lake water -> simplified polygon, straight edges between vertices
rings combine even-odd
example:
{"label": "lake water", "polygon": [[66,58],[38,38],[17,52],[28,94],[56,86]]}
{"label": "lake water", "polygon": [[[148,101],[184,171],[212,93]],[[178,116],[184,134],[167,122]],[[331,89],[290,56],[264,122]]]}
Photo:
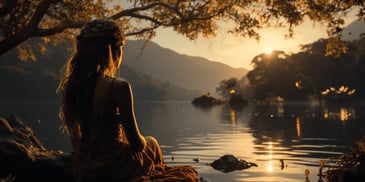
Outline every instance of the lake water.
{"label": "lake water", "polygon": [[[330,164],[333,158],[349,150],[365,131],[365,104],[359,104],[343,107],[327,107],[309,103],[296,103],[265,105],[250,105],[241,109],[233,109],[223,105],[208,109],[196,108],[188,102],[136,102],[136,116],[143,134],[155,136],[160,143],[167,165],[191,165],[195,167],[201,176],[210,181],[291,181],[305,181],[304,170],[309,170],[309,181],[318,181],[319,160],[324,160],[325,164]],[[59,130],[61,122],[57,117],[58,102],[30,102],[0,102],[0,116],[4,117],[10,114],[17,114],[28,126],[32,127],[36,134],[47,147],[57,150],[71,151],[68,137]],[[212,162],[225,154],[232,154],[241,159],[256,163],[258,167],[226,173],[215,170],[207,164]],[[193,158],[199,158],[199,162],[195,162]],[[284,166],[279,162],[284,159]]]}

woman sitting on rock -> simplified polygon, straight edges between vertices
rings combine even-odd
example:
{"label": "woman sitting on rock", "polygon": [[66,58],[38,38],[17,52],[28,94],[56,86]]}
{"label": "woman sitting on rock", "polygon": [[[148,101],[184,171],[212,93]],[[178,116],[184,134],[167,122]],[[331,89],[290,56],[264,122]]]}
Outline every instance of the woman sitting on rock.
{"label": "woman sitting on rock", "polygon": [[[64,127],[70,135],[73,150],[72,157],[72,163],[73,171],[77,181],[114,181],[143,180],[150,180],[157,176],[161,178],[173,178],[190,181],[198,180],[197,173],[191,166],[169,167],[165,165],[160,147],[155,138],[143,136],[138,127],[134,112],[133,96],[130,84],[125,80],[114,76],[122,61],[123,49],[125,38],[121,30],[116,23],[106,20],[95,20],[86,24],[77,37],[76,50],[64,67],[64,75],[60,82],[58,90],[62,92],[63,97],[60,109],[60,116],[65,122]],[[184,175],[177,176],[169,175],[177,171]]]}

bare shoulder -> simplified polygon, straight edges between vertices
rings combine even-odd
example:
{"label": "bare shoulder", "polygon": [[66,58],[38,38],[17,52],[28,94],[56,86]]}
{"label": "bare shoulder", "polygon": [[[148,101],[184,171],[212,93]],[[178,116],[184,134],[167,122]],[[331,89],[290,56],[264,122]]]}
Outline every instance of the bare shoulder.
{"label": "bare shoulder", "polygon": [[113,91],[115,99],[119,99],[118,100],[123,98],[130,97],[132,93],[130,84],[127,80],[120,78],[115,78],[114,80],[113,87]]}
{"label": "bare shoulder", "polygon": [[113,83],[116,89],[117,87],[117,89],[120,88],[118,89],[124,88],[128,88],[129,90],[130,84],[127,80],[126,80],[122,78],[115,78],[114,81],[114,83]]}

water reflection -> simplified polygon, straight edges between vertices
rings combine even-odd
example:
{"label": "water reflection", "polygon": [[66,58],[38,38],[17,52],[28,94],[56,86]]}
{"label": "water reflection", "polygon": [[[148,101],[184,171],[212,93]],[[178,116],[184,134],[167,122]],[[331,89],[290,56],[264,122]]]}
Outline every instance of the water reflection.
{"label": "water reflection", "polygon": [[[339,107],[308,103],[285,103],[266,105],[251,105],[241,108],[235,108],[223,105],[207,109],[194,108],[189,102],[148,102],[144,103],[136,102],[136,115],[143,135],[151,135],[156,137],[161,145],[166,162],[170,165],[193,165],[198,171],[200,175],[215,182],[228,181],[306,181],[305,170],[308,169],[308,181],[318,181],[319,160],[323,160],[327,164],[333,162],[329,159],[338,155],[345,151],[357,140],[362,136],[361,131],[365,131],[365,111],[365,105],[352,105]],[[13,105],[7,103],[0,105],[0,113],[5,114],[10,111],[18,114],[33,127],[35,128],[43,143],[50,144],[56,149],[64,149],[70,145],[67,138],[57,133],[59,124],[56,112],[44,112],[45,109],[57,111],[58,104],[50,105],[46,103],[17,103]],[[258,167],[224,174],[211,168],[208,164],[224,154],[233,154],[242,159],[259,164]],[[193,161],[194,158],[199,158],[199,162]]]}
{"label": "water reflection", "polygon": [[300,117],[297,116],[296,119],[296,132],[298,137],[302,136],[301,135],[301,124]]}
{"label": "water reflection", "polygon": [[267,170],[268,172],[272,172],[274,171],[273,160],[273,151],[272,142],[268,142],[268,146],[266,150],[268,151],[268,163]]}
{"label": "water reflection", "polygon": [[344,122],[344,121],[356,119],[355,110],[353,107],[349,106],[347,107],[341,107],[330,110],[329,108],[324,108],[323,118],[326,119],[339,119],[339,120]]}
{"label": "water reflection", "polygon": [[[284,172],[286,177],[297,173],[296,178],[301,175],[303,181],[309,181],[314,179],[318,179],[319,160],[326,160],[327,163],[333,163],[332,158],[348,150],[347,146],[355,144],[353,143],[362,136],[361,130],[365,130],[365,125],[360,118],[364,118],[363,114],[358,118],[356,110],[360,107],[351,105],[343,106],[329,106],[307,103],[279,103],[281,104],[261,105],[251,105],[243,109],[228,108],[222,107],[221,122],[226,124],[231,121],[232,126],[247,125],[254,139],[254,149],[253,153],[262,166],[261,171],[275,176],[280,172]],[[311,171],[309,177],[304,178],[305,170]]]}
{"label": "water reflection", "polygon": [[[305,107],[305,105],[295,104],[290,105],[279,105],[275,109],[273,105],[267,107],[263,106],[254,106],[252,117],[249,125],[254,131],[254,135],[261,136],[268,136],[279,139],[282,138],[292,138],[304,136],[311,134],[315,130],[319,130],[319,135],[324,132],[333,136],[338,134],[339,126],[344,124],[344,123],[356,120],[356,111],[353,106],[339,107],[335,108],[335,107],[330,108],[321,106],[317,107]],[[290,127],[293,120],[295,124],[294,128]],[[336,130],[332,130],[333,127]]]}
{"label": "water reflection", "polygon": [[234,108],[230,108],[230,119],[232,123],[233,127],[236,123],[236,110]]}

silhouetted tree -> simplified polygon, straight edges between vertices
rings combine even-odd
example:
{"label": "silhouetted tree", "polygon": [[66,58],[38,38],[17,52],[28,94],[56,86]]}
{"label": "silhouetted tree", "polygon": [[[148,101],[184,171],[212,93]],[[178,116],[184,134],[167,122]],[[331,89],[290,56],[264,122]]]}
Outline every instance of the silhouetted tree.
{"label": "silhouetted tree", "polygon": [[[348,52],[340,56],[328,56],[324,51],[328,44],[328,39],[321,39],[311,44],[304,45],[301,52],[289,56],[282,51],[275,51],[271,54],[261,54],[255,57],[252,61],[254,68],[246,75],[254,89],[255,97],[253,98],[261,100],[271,97],[280,96],[287,100],[292,99],[299,100],[312,98],[313,99],[321,99],[322,96],[328,98],[328,93],[326,97],[322,94],[330,88],[334,88],[333,94],[342,88],[349,88],[354,89],[355,92],[347,96],[357,99],[365,99],[365,88],[364,84],[365,78],[361,75],[365,75],[365,61],[360,61],[365,59],[364,49],[365,45],[364,38],[352,42],[348,42]],[[343,92],[341,95],[347,94],[349,92]]]}
{"label": "silhouetted tree", "polygon": [[251,63],[254,67],[251,71],[247,73],[247,77],[255,90],[255,98],[261,100],[272,97],[276,97],[278,96],[283,97],[286,99],[292,99],[297,98],[297,93],[294,85],[295,81],[295,77],[289,57],[284,51],[274,51],[270,54],[261,54],[257,56],[253,59]]}
{"label": "silhouetted tree", "polygon": [[344,18],[350,10],[356,8],[359,19],[364,19],[365,4],[363,0],[349,1],[338,0],[326,1],[318,1],[306,0],[296,1],[256,0],[201,0],[197,1],[185,0],[130,0],[122,1],[112,0],[108,1],[96,0],[39,0],[35,1],[17,0],[0,0],[0,55],[17,46],[23,59],[35,59],[30,46],[23,43],[28,39],[36,37],[43,37],[44,42],[67,40],[75,35],[75,29],[80,28],[86,22],[96,18],[106,18],[113,19],[121,23],[127,36],[150,39],[155,36],[157,28],[161,27],[165,28],[169,27],[177,33],[183,35],[192,40],[201,36],[206,37],[215,36],[222,26],[221,21],[230,22],[223,25],[224,30],[241,36],[259,39],[258,30],[264,27],[286,27],[288,31],[286,36],[291,37],[295,26],[302,24],[306,19],[326,25],[328,34],[333,38],[329,41],[338,47],[332,45],[333,51],[329,53],[343,52],[343,44],[339,41],[340,33],[344,25]]}
{"label": "silhouetted tree", "polygon": [[216,92],[222,96],[224,98],[230,98],[231,95],[237,93],[235,92],[240,92],[241,88],[241,87],[240,83],[239,83],[237,78],[231,78],[229,79],[220,81],[219,85],[216,89]]}

